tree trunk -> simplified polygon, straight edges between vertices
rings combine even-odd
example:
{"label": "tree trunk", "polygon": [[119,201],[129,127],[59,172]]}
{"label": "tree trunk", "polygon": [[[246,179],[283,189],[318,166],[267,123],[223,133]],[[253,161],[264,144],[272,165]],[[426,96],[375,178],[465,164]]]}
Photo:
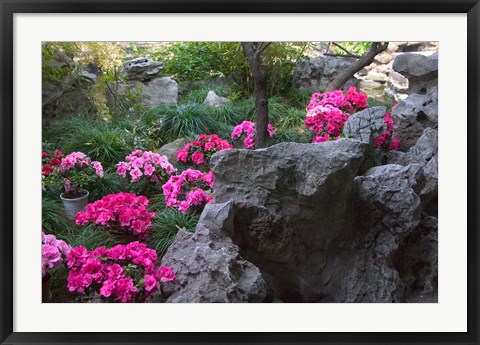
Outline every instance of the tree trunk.
{"label": "tree trunk", "polygon": [[376,55],[386,50],[388,46],[388,42],[373,42],[369,50],[363,54],[360,58],[346,69],[338,76],[327,86],[326,91],[331,91],[339,89],[356,73],[373,62]]}
{"label": "tree trunk", "polygon": [[256,125],[255,148],[263,148],[268,146],[269,137],[267,132],[268,120],[268,108],[267,85],[267,76],[266,72],[262,66],[260,54],[269,44],[250,43],[242,42],[241,44],[246,56],[254,78],[255,105],[256,107]]}

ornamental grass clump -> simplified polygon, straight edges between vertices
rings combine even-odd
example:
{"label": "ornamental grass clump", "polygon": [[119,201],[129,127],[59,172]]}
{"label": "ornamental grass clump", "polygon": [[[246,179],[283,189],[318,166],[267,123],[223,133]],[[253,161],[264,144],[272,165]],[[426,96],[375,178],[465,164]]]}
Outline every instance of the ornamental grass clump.
{"label": "ornamental grass clump", "polygon": [[188,163],[196,165],[202,165],[207,164],[212,155],[217,152],[226,149],[231,149],[232,145],[226,140],[220,138],[218,135],[214,134],[210,135],[206,134],[201,134],[198,139],[191,142],[187,143],[183,149],[177,151],[176,156],[178,161],[185,163]]}
{"label": "ornamental grass clump", "polygon": [[323,142],[329,140],[337,140],[341,135],[344,126],[350,115],[354,112],[367,108],[367,95],[357,91],[355,87],[351,85],[346,94],[341,90],[337,90],[329,92],[323,94],[317,93],[312,94],[312,97],[307,108],[306,118],[304,123],[307,128],[316,135],[311,142]]}
{"label": "ornamental grass clump", "polygon": [[142,302],[153,293],[159,291],[159,284],[176,280],[175,274],[171,268],[161,266],[157,268],[158,260],[155,250],[149,248],[143,243],[135,241],[127,244],[120,244],[107,249],[103,246],[89,252],[84,246],[73,247],[67,256],[67,266],[69,270],[67,281],[67,287],[70,292],[94,297],[95,295],[105,302],[120,302],[125,303]]}
{"label": "ornamental grass clump", "polygon": [[214,176],[212,171],[205,173],[199,170],[187,169],[179,175],[171,176],[169,180],[162,187],[165,198],[166,206],[171,207],[178,208],[180,212],[184,213],[190,208],[198,210],[202,209],[205,204],[212,203],[214,199],[212,193],[214,181]]}
{"label": "ornamental grass clump", "polygon": [[134,235],[141,239],[147,238],[148,231],[152,224],[152,220],[155,216],[155,212],[149,212],[147,208],[149,203],[148,199],[144,196],[138,196],[134,194],[121,192],[116,194],[110,194],[95,202],[87,204],[86,209],[77,213],[75,217],[75,224],[82,225],[92,223],[116,234],[130,235]]}
{"label": "ornamental grass clump", "polygon": [[[250,121],[244,121],[235,127],[231,134],[232,140],[239,140],[240,138],[244,138],[243,145],[246,149],[255,149],[255,123]],[[275,128],[270,124],[268,124],[267,129],[268,134],[271,138],[277,134]]]}

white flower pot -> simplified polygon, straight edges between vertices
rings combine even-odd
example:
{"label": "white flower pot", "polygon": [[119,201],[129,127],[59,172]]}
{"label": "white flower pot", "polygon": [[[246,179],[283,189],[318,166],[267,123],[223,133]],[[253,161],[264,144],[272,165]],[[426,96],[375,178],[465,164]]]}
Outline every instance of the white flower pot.
{"label": "white flower pot", "polygon": [[87,194],[81,197],[73,199],[65,198],[63,196],[63,192],[60,196],[61,199],[64,205],[67,217],[71,220],[73,220],[76,214],[80,211],[84,210],[88,202],[88,200],[89,192],[87,191],[86,190]]}

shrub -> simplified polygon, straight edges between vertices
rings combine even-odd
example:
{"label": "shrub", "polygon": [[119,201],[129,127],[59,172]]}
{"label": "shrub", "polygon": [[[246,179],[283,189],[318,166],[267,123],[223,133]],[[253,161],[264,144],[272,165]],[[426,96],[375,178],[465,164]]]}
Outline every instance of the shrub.
{"label": "shrub", "polygon": [[171,176],[169,180],[162,187],[165,198],[166,206],[177,208],[184,214],[188,209],[200,209],[207,203],[213,203],[213,196],[211,195],[213,187],[213,181],[214,177],[211,171],[206,174],[198,170],[188,169],[177,175]]}
{"label": "shrub", "polygon": [[46,195],[42,195],[42,229],[48,233],[58,235],[66,231],[70,224],[65,216],[65,212],[64,208],[57,195],[56,199],[51,198]]}
{"label": "shrub", "polygon": [[156,214],[152,212],[148,212],[147,207],[149,203],[148,199],[143,196],[139,196],[129,193],[118,193],[105,196],[101,199],[87,205],[85,210],[78,212],[75,218],[76,225],[94,224],[114,233],[119,234],[135,235],[141,238],[146,238],[149,230],[152,224],[152,219]]}
{"label": "shrub", "polygon": [[177,151],[176,155],[177,157],[177,161],[180,161],[184,163],[192,163],[195,165],[202,165],[207,164],[211,156],[215,153],[224,149],[229,149],[233,146],[226,140],[221,139],[218,135],[214,134],[213,135],[201,134],[197,140],[187,143],[183,149]]}
{"label": "shrub", "polygon": [[126,245],[120,244],[108,249],[103,246],[89,252],[86,247],[80,246],[71,249],[67,256],[67,267],[71,270],[67,279],[67,288],[71,292],[89,295],[93,292],[98,293],[102,299],[108,302],[142,302],[159,288],[159,282],[175,281],[175,275],[171,269],[161,266],[157,268],[158,260],[155,250],[148,248],[144,243],[132,242]]}

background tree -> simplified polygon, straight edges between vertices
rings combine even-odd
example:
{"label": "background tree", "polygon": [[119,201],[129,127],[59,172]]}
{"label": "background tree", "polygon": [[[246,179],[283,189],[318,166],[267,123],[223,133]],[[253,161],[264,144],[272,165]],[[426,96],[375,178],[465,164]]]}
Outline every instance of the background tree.
{"label": "background tree", "polygon": [[262,65],[262,61],[261,54],[270,46],[271,42],[241,42],[241,46],[244,51],[254,79],[255,104],[256,110],[256,127],[255,148],[265,148],[268,144],[268,134],[267,130],[268,122],[268,107],[267,84],[267,74],[265,69]]}

